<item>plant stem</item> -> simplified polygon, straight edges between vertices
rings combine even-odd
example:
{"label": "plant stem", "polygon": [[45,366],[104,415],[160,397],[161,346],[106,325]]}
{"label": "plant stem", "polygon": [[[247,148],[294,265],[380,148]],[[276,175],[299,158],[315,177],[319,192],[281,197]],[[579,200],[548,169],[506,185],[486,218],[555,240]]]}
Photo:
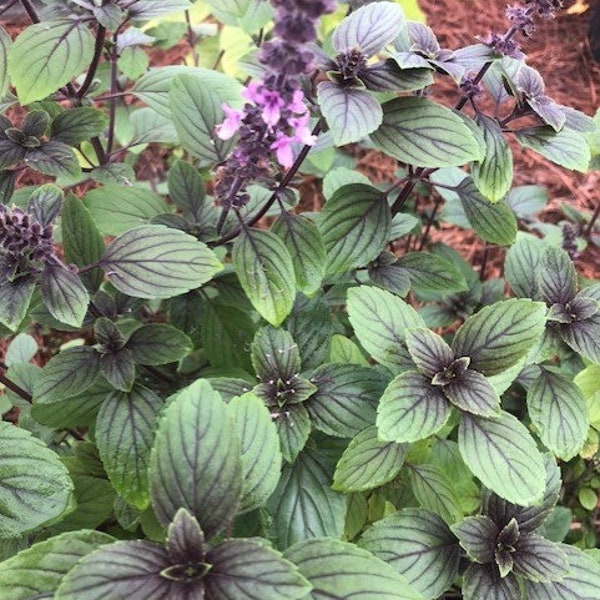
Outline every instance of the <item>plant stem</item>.
{"label": "plant stem", "polygon": [[428,240],[429,234],[434,221],[441,202],[438,198],[435,203],[434,207],[429,217],[418,248],[419,253],[424,247]]}
{"label": "plant stem", "polygon": [[588,241],[590,237],[597,220],[600,215],[600,201],[595,209],[591,219],[589,223],[586,228],[584,236]]}
{"label": "plant stem", "polygon": [[111,65],[110,74],[110,93],[112,97],[109,101],[109,120],[107,144],[107,155],[110,155],[112,151],[114,143],[114,139],[116,116],[116,97],[113,95],[118,91],[117,50],[117,31],[113,35],[113,47],[110,54],[110,61]]}
{"label": "plant stem", "polygon": [[480,270],[479,277],[480,281],[484,281],[486,268],[488,260],[489,254],[489,246],[487,242],[485,242]]}
{"label": "plant stem", "polygon": [[92,83],[96,73],[102,53],[106,34],[106,30],[103,26],[99,24],[96,36],[94,54],[89,68],[84,81],[77,93],[77,97],[80,101],[84,97]]}
{"label": "plant stem", "polygon": [[[32,403],[33,401],[31,394],[22,388],[20,386],[4,375],[0,374],[0,381],[4,386],[18,395],[29,403]],[[6,368],[6,365],[2,364],[2,368]]]}
{"label": "plant stem", "polygon": [[35,9],[29,0],[20,0],[23,7],[26,12],[33,23],[40,23],[40,18]]}
{"label": "plant stem", "polygon": [[199,63],[199,58],[198,54],[196,50],[196,36],[193,30],[191,22],[189,10],[185,10],[184,13],[187,26],[186,38],[191,50],[193,63],[197,67]]}

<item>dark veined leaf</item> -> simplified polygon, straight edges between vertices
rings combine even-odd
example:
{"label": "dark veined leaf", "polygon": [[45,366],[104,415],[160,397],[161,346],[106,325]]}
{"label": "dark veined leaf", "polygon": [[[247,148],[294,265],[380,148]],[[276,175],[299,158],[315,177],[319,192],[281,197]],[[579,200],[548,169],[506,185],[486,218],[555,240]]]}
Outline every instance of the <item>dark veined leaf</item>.
{"label": "dark veined leaf", "polygon": [[25,317],[27,313],[35,287],[35,282],[33,278],[24,276],[12,281],[3,281],[0,285],[0,323],[12,330],[16,330]]}
{"label": "dark veined leaf", "polygon": [[247,393],[230,401],[228,407],[232,414],[237,434],[241,442],[242,480],[242,486],[240,510],[248,511],[263,505],[275,488],[279,480],[282,461],[278,433],[269,413],[263,402],[252,393]]}
{"label": "dark veined leaf", "polygon": [[495,244],[504,245],[509,245],[514,242],[517,234],[517,221],[513,212],[504,201],[499,201],[493,204],[480,193],[471,177],[467,177],[457,186],[456,191],[461,201],[466,215],[475,232],[485,241]]}
{"label": "dark veined leaf", "polygon": [[160,4],[147,0],[138,0],[127,5],[130,18],[137,20],[148,20],[167,15],[174,12],[190,9],[190,0],[163,0]]}
{"label": "dark veined leaf", "polygon": [[466,552],[472,561],[483,564],[494,562],[496,547],[496,540],[500,531],[498,525],[488,516],[484,515],[468,516],[460,522],[452,526],[452,532],[458,537],[460,545]]}
{"label": "dark veined leaf", "polygon": [[391,212],[385,196],[376,188],[362,184],[351,184],[339,188],[327,202],[319,216],[318,224],[328,256],[327,273],[340,273],[366,264],[377,257],[389,238],[391,219]]}
{"label": "dark veined leaf", "polygon": [[193,580],[185,585],[175,579],[162,576],[162,572],[172,566],[168,551],[162,546],[146,540],[142,541],[121,541],[106,545],[83,557],[79,562],[64,578],[55,595],[55,600],[75,600],[83,598],[87,600],[100,600],[109,597],[113,600],[144,600],[164,598],[171,600],[185,600],[189,598],[188,591],[196,591],[198,599],[202,597],[202,583]]}
{"label": "dark veined leaf", "polygon": [[539,272],[539,268],[547,246],[542,240],[531,235],[520,233],[517,236],[517,240],[515,244],[508,249],[505,261],[505,276],[508,283],[516,294],[521,297],[528,297],[534,299],[539,299],[537,278],[531,275]]}
{"label": "dark veined leaf", "polygon": [[95,40],[84,22],[70,19],[59,19],[29,26],[19,35],[10,48],[8,54],[8,70],[12,84],[16,87],[20,104],[27,104],[44,98],[80,74],[88,65],[92,58]]}
{"label": "dark veined leaf", "polygon": [[226,406],[205,380],[198,380],[180,392],[166,409],[160,422],[150,460],[150,493],[155,513],[162,524],[167,525],[180,507],[186,508],[198,521],[208,540],[224,527],[237,509],[241,493],[241,460],[240,443],[237,437],[231,435],[234,425]]}
{"label": "dark veined leaf", "polygon": [[548,247],[543,255],[540,269],[536,272],[539,282],[539,288],[543,298],[549,305],[557,303],[564,305],[571,301],[577,294],[577,274],[574,266],[569,256],[562,248]]}
{"label": "dark veined leaf", "polygon": [[160,323],[154,323],[140,327],[133,332],[126,344],[126,348],[130,351],[135,362],[144,365],[160,365],[180,360],[192,351],[193,345],[189,337],[177,329],[169,325]]}
{"label": "dark veined leaf", "polygon": [[[76,196],[68,194],[64,202],[61,217],[61,229],[63,237],[63,243],[66,261],[81,267],[93,264],[100,260],[104,251],[104,241],[85,206]],[[81,274],[80,278],[90,291],[96,291],[103,281],[102,269],[96,268]]]}
{"label": "dark veined leaf", "polygon": [[362,346],[377,361],[395,370],[402,368],[410,368],[412,362],[407,350],[403,347],[407,329],[418,327],[425,327],[425,323],[420,315],[409,305],[400,298],[389,292],[369,286],[360,286],[349,289],[347,308],[350,322]]}
{"label": "dark veined leaf", "polygon": [[284,459],[289,463],[293,463],[306,444],[311,430],[311,424],[310,417],[303,403],[287,405],[281,409],[273,407],[270,414],[275,424],[279,438],[281,452]]}
{"label": "dark veined leaf", "polygon": [[446,398],[453,404],[460,409],[467,412],[478,415],[492,417],[497,415],[500,410],[500,398],[496,391],[488,379],[480,373],[471,369],[467,369],[464,373],[460,374],[456,378],[443,388]]}
{"label": "dark veined leaf", "polygon": [[378,410],[377,423],[380,438],[387,441],[404,442],[411,442],[423,439],[436,432],[444,425],[450,416],[451,408],[441,389],[431,384],[428,378],[414,371],[407,371],[398,376],[389,384],[381,398]]}
{"label": "dark veined leaf", "polygon": [[341,437],[352,437],[374,422],[375,414],[375,409],[377,401],[385,386],[385,382],[375,370],[348,364],[324,364],[313,371],[310,378],[311,382],[317,386],[317,391],[304,403],[315,427],[329,435]]}
{"label": "dark veined leaf", "polygon": [[292,258],[283,241],[272,232],[255,229],[250,229],[241,233],[235,241],[233,251],[233,264],[242,286],[253,306],[265,320],[275,327],[279,326],[288,315],[292,309],[296,293],[295,276]]}
{"label": "dark veined leaf", "polygon": [[420,372],[429,377],[432,377],[447,368],[454,359],[454,355],[451,349],[446,343],[443,338],[430,330],[425,328],[416,328],[408,330],[406,337],[406,342],[410,355]]}
{"label": "dark veined leaf", "polygon": [[498,567],[494,563],[485,565],[475,564],[471,564],[464,575],[463,585],[462,589],[464,600],[480,600],[485,598],[487,600],[520,600],[521,596],[517,579],[511,574],[503,578],[501,578],[498,572]]}
{"label": "dark veined leaf", "polygon": [[448,523],[453,523],[462,518],[463,514],[460,505],[460,499],[453,486],[453,482],[435,465],[429,464],[420,464],[409,467],[409,479],[413,494],[422,507],[437,514]]}
{"label": "dark veined leaf", "polygon": [[362,431],[351,441],[338,462],[334,476],[333,489],[345,492],[363,491],[377,487],[392,480],[399,472],[403,464],[408,445],[391,442],[383,442],[378,439],[377,428],[372,426]]}
{"label": "dark veined leaf", "polygon": [[289,332],[284,329],[265,326],[258,330],[252,344],[252,363],[259,379],[264,382],[280,379],[285,382],[292,379],[299,373],[301,366],[301,359],[297,345]]}
{"label": "dark veined leaf", "polygon": [[43,225],[52,225],[61,211],[61,208],[64,201],[64,194],[60,188],[52,184],[46,184],[37,188],[30,197],[27,207],[27,211],[32,213],[39,222]]}
{"label": "dark veined leaf", "polygon": [[309,296],[313,294],[319,289],[325,273],[327,257],[322,237],[316,225],[311,221],[304,217],[287,212],[283,212],[272,226],[271,231],[282,239],[292,258],[298,289]]}
{"label": "dark veined leaf", "polygon": [[81,173],[80,165],[76,156],[71,148],[67,145],[59,141],[49,140],[51,141],[44,142],[38,147],[32,150],[28,151],[24,161],[27,165],[36,170],[47,175],[58,177],[73,177],[77,178]]}
{"label": "dark veined leaf", "polygon": [[130,230],[115,238],[108,246],[100,264],[113,284],[119,291],[134,297],[149,298],[169,298],[198,287],[210,280],[222,267],[215,255],[206,245],[183,232],[158,225],[145,225]]}
{"label": "dark veined leaf", "polygon": [[335,144],[339,146],[359,141],[374,131],[382,124],[383,112],[380,104],[373,94],[365,90],[347,87],[342,87],[330,81],[320,82],[317,89],[319,105],[333,136]]}
{"label": "dark veined leaf", "polygon": [[149,504],[148,477],[148,468],[150,452],[156,430],[156,416],[164,402],[149,389],[137,385],[128,393],[114,391],[107,397],[98,414],[96,424],[96,442],[101,459],[107,474],[114,488],[124,500],[143,511]]}
{"label": "dark veined leaf", "polygon": [[463,291],[467,289],[467,284],[464,277],[457,268],[447,260],[435,254],[420,252],[410,252],[400,257],[396,263],[408,276],[414,289],[421,291],[441,291],[445,293]]}
{"label": "dark veined leaf", "polygon": [[460,557],[460,548],[448,527],[438,515],[427,510],[416,508],[406,508],[395,514],[381,519],[365,532],[359,544],[389,564],[398,572],[403,575],[416,590],[420,592],[425,600],[434,600],[450,587],[457,574]]}
{"label": "dark veined leaf", "polygon": [[38,598],[52,598],[62,579],[77,563],[80,559],[101,546],[113,542],[114,538],[100,531],[84,531],[64,533],[33,545],[0,564],[0,596],[14,600],[34,600]]}
{"label": "dark veined leaf", "polygon": [[0,425],[0,537],[4,538],[15,537],[34,530],[59,516],[68,508],[73,490],[73,483],[57,454],[48,448],[44,442],[32,436],[30,432],[3,421]]}
{"label": "dark veined leaf", "polygon": [[206,557],[206,546],[204,536],[198,522],[185,508],[181,508],[177,512],[173,520],[169,525],[167,531],[166,547],[170,557],[175,565],[182,564],[196,564],[204,562]]}
{"label": "dark veined leaf", "polygon": [[509,413],[503,412],[496,418],[486,418],[473,416],[463,413],[458,433],[458,439],[461,456],[469,468],[487,487],[506,500],[525,506],[540,501],[545,487],[545,472],[543,458],[525,426]]}
{"label": "dark veined leaf", "polygon": [[370,136],[379,149],[402,162],[413,166],[434,167],[458,166],[481,158],[481,149],[478,142],[468,126],[450,110],[431,101],[417,97],[401,97],[383,104],[383,124]]}
{"label": "dark veined leaf", "polygon": [[567,461],[577,455],[586,441],[589,425],[586,400],[579,387],[573,383],[572,378],[546,369],[542,369],[537,379],[532,383],[527,392],[527,401],[528,413],[539,434],[544,445],[557,456],[563,460]]}
{"label": "dark veined leaf", "polygon": [[293,464],[284,465],[282,473],[277,487],[267,503],[268,510],[273,520],[273,533],[277,539],[277,546],[283,549],[308,538],[323,537],[339,538],[343,533],[346,510],[346,497],[330,488],[331,473],[323,455],[316,450],[306,448],[298,456]]}
{"label": "dark veined leaf", "polygon": [[423,597],[408,582],[405,578],[384,562],[367,551],[347,542],[327,539],[309,539],[296,544],[284,552],[284,557],[293,562],[312,585],[311,597],[315,600],[343,600],[349,598],[356,600],[423,600]]}
{"label": "dark veined leaf", "polygon": [[279,553],[258,540],[244,539],[222,541],[207,554],[207,562],[212,566],[204,581],[207,597],[213,600],[229,600],[233,598],[250,598],[274,600],[292,600],[304,598],[312,587],[299,571],[297,566],[281,557]]}
{"label": "dark veined leaf", "polygon": [[51,136],[52,140],[59,141],[71,146],[75,146],[84,141],[86,141],[95,136],[99,136],[104,130],[108,123],[108,119],[102,111],[86,106],[72,107],[60,113],[53,119],[51,129]]}
{"label": "dark veined leaf", "polygon": [[513,557],[514,565],[513,569],[516,574],[533,581],[553,581],[562,579],[570,569],[566,554],[562,551],[558,545],[536,534],[530,534],[521,537],[518,541],[516,551]]}
{"label": "dark veined leaf", "polygon": [[497,374],[517,363],[541,338],[544,330],[546,308],[542,303],[516,299],[509,299],[486,307],[467,319],[457,332],[452,345],[456,357],[471,357],[469,368],[478,371],[487,376]]}
{"label": "dark veined leaf", "polygon": [[[560,334],[563,340],[572,348],[577,352],[595,363],[600,363],[600,314],[597,313],[583,320],[573,322],[565,326],[561,327]],[[575,304],[576,298],[571,304]]]}
{"label": "dark veined leaf", "polygon": [[401,8],[392,2],[385,2],[384,4],[363,6],[353,12],[341,22],[334,32],[331,42],[336,53],[346,53],[357,49],[365,57],[373,56],[394,40],[404,24],[404,14]]}
{"label": "dark veined leaf", "polygon": [[569,567],[569,571],[561,580],[541,583],[525,580],[524,584],[528,600],[584,600],[594,600],[600,593],[600,564],[577,548],[570,545],[558,544],[558,546],[566,555]]}
{"label": "dark veined leaf", "polygon": [[197,77],[193,73],[179,75],[172,81],[169,96],[171,111],[171,117],[183,146],[188,150],[205,165],[210,165],[224,160],[234,142],[234,139],[222,140],[215,135],[215,127],[225,119],[225,114],[221,106],[223,100],[219,94],[206,84],[202,77]]}
{"label": "dark veined leaf", "polygon": [[585,135],[565,127],[558,132],[549,126],[525,128],[514,133],[517,139],[524,147],[533,149],[547,159],[565,168],[582,172],[586,172],[591,158],[590,148]]}
{"label": "dark veined leaf", "polygon": [[177,160],[170,169],[168,177],[169,191],[169,196],[174,203],[185,211],[197,217],[201,211],[204,205],[206,192],[204,182],[197,169],[185,162]]}
{"label": "dark veined leaf", "polygon": [[126,347],[117,352],[104,354],[100,356],[100,365],[102,374],[111,385],[118,390],[128,392],[131,390],[134,383],[136,373],[135,368],[135,363],[131,353]]}
{"label": "dark veined leaf", "polygon": [[512,153],[496,120],[481,114],[477,117],[477,122],[482,129],[486,148],[485,155],[482,161],[473,163],[471,167],[471,174],[479,192],[492,203],[496,202],[504,197],[511,188],[513,177],[513,160]]}
{"label": "dark veined leaf", "polygon": [[9,35],[4,28],[0,27],[0,97],[4,98],[9,82],[7,67],[7,58],[9,49],[12,43],[12,41]]}
{"label": "dark veined leaf", "polygon": [[41,286],[44,302],[49,311],[58,321],[74,327],[80,327],[86,314],[89,301],[89,295],[82,282],[76,274],[60,263],[54,264],[46,263],[41,276]]}

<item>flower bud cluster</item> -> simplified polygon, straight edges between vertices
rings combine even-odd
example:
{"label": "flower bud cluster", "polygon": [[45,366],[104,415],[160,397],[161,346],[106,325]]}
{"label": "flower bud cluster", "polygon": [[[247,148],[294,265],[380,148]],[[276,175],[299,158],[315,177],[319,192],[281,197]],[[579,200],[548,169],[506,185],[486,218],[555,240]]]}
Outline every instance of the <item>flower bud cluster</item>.
{"label": "flower bud cluster", "polygon": [[238,140],[233,151],[218,171],[214,194],[224,208],[240,208],[248,202],[249,198],[246,188],[250,183],[266,180],[274,162],[286,168],[291,168],[294,158],[292,148],[295,143],[312,145],[316,142],[309,129],[309,113],[303,92],[300,88],[300,77],[311,73],[314,67],[314,56],[305,46],[316,39],[316,29],[320,16],[334,9],[333,0],[271,0],[275,10],[274,38],[263,44],[259,59],[267,68],[268,75],[261,81],[249,83],[242,95],[247,102],[241,111],[223,105],[226,117],[222,124],[217,127],[216,134],[222,139],[228,139],[237,134]]}

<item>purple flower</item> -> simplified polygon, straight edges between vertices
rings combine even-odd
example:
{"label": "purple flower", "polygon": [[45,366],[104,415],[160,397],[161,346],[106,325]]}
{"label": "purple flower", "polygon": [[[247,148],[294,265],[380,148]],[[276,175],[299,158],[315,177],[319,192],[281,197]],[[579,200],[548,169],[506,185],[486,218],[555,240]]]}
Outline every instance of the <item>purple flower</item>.
{"label": "purple flower", "polygon": [[216,133],[219,138],[225,140],[229,139],[235,135],[240,127],[244,115],[243,111],[230,108],[227,104],[223,103],[222,108],[226,114],[226,118],[216,129]]}
{"label": "purple flower", "polygon": [[294,138],[286,135],[280,132],[278,132],[276,140],[270,145],[270,148],[276,151],[277,161],[286,168],[290,168],[294,161],[292,149],[292,143],[294,142]]}

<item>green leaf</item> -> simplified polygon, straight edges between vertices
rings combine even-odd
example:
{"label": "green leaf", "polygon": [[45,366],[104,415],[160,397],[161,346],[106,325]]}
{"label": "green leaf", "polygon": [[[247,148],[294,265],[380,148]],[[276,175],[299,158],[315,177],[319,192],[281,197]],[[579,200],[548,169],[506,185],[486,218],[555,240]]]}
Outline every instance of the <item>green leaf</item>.
{"label": "green leaf", "polygon": [[486,307],[467,319],[457,332],[452,345],[456,357],[471,357],[469,368],[478,371],[487,376],[498,374],[518,362],[541,338],[544,330],[546,309],[543,304],[527,300],[509,299]]}
{"label": "green leaf", "polygon": [[539,501],[544,491],[545,484],[543,459],[525,426],[509,413],[503,412],[499,417],[491,419],[462,414],[458,435],[458,439],[461,456],[472,472],[481,480],[483,484],[500,496],[512,502],[525,506]]}
{"label": "green leaf", "polygon": [[241,510],[248,511],[264,505],[278,483],[282,461],[278,434],[268,410],[257,396],[251,393],[247,393],[234,399],[227,405],[232,413],[236,432],[241,442],[242,478],[242,492],[240,506]]}
{"label": "green leaf", "polygon": [[266,505],[273,520],[273,531],[277,538],[278,548],[286,548],[301,540],[317,537],[327,537],[339,538],[343,533],[346,508],[346,497],[330,489],[331,474],[323,456],[318,450],[306,449],[300,453],[293,464],[285,464],[277,487]]}
{"label": "green leaf", "polygon": [[142,76],[146,71],[150,62],[147,54],[141,47],[135,46],[127,46],[122,50],[117,62],[119,70],[128,78],[132,80],[135,80]]}
{"label": "green leaf", "polygon": [[60,113],[53,119],[51,129],[51,138],[55,141],[59,141],[71,146],[76,146],[82,142],[87,141],[92,137],[101,135],[108,124],[107,116],[101,111],[88,106],[72,107]]}
{"label": "green leaf", "polygon": [[205,380],[198,381],[179,392],[163,413],[150,460],[150,491],[153,507],[160,522],[166,527],[180,507],[186,508],[195,516],[208,540],[223,529],[236,512],[241,494],[241,460],[240,443],[237,437],[230,435],[234,425],[226,406]]}
{"label": "green leaf", "polygon": [[422,507],[435,513],[448,523],[456,523],[463,515],[459,497],[453,486],[454,482],[449,479],[436,465],[430,464],[411,465],[409,472],[409,479],[413,494]]}
{"label": "green leaf", "polygon": [[81,169],[77,158],[72,149],[67,145],[59,141],[51,140],[43,143],[38,147],[28,151],[24,160],[25,164],[38,171],[47,175],[58,177],[71,177],[78,178],[81,173]]}
{"label": "green leaf", "polygon": [[84,203],[94,221],[103,234],[115,236],[126,232],[132,228],[149,223],[152,217],[166,212],[167,206],[161,197],[153,192],[139,187],[119,185],[113,183],[91,190],[85,195]]}
{"label": "green leaf", "polygon": [[296,292],[294,268],[292,259],[283,241],[272,232],[256,229],[248,229],[240,234],[234,243],[233,252],[233,264],[243,289],[255,308],[264,319],[274,326],[279,326],[292,310]]}
{"label": "green leaf", "polygon": [[397,444],[393,442],[383,442],[378,439],[377,428],[372,426],[363,430],[351,441],[338,462],[334,476],[333,489],[345,492],[363,491],[378,487],[394,479],[403,465],[407,449],[407,444]]}
{"label": "green leaf", "polygon": [[515,132],[516,139],[525,147],[532,149],[547,159],[565,168],[582,172],[587,171],[591,158],[590,148],[585,135],[565,127],[557,132],[551,126],[543,126],[539,127],[531,127]]}
{"label": "green leaf", "polygon": [[117,352],[101,355],[100,360],[100,365],[102,374],[111,385],[118,390],[125,392],[131,391],[135,378],[136,373],[135,368],[135,363],[129,350],[124,348]]}
{"label": "green leaf", "polygon": [[27,431],[6,422],[0,422],[0,537],[4,538],[17,536],[34,530],[59,517],[69,505],[73,490],[73,484],[66,469],[55,452],[51,451],[42,441],[34,437]]}
{"label": "green leaf", "polygon": [[389,292],[369,286],[360,286],[349,289],[347,308],[350,322],[362,346],[374,359],[396,371],[402,368],[410,368],[412,362],[404,345],[404,341],[407,328],[425,327],[425,323],[415,310],[400,298]]}
{"label": "green leaf", "polygon": [[367,176],[357,171],[341,166],[339,166],[327,171],[324,177],[322,186],[323,194],[326,200],[329,200],[338,189],[345,185],[356,184],[360,184],[371,185],[371,182]]}
{"label": "green leaf", "polygon": [[322,280],[325,274],[327,258],[326,252],[322,237],[318,229],[313,222],[304,217],[287,212],[283,212],[272,226],[271,231],[282,239],[292,258],[298,289],[309,296],[313,294],[320,288]]}
{"label": "green leaf", "polygon": [[83,284],[77,275],[60,263],[56,264],[46,263],[41,276],[41,288],[45,305],[49,311],[58,321],[74,327],[81,327],[89,305],[89,295]]}
{"label": "green leaf", "polygon": [[335,83],[328,81],[318,83],[317,96],[320,108],[334,139],[334,143],[339,146],[359,141],[374,131],[382,124],[383,112],[380,104],[371,92],[361,89],[339,86]]}
{"label": "green leaf", "polygon": [[544,445],[557,456],[563,460],[567,461],[576,456],[585,444],[589,427],[586,400],[579,388],[575,385],[570,377],[542,368],[540,375],[530,386],[527,393],[527,401],[528,413]]}
{"label": "green leaf", "polygon": [[156,416],[164,402],[149,389],[136,384],[129,393],[114,391],[107,397],[100,410],[97,417],[95,434],[98,451],[107,474],[114,488],[124,500],[142,511],[149,505],[148,472],[149,457],[156,427]]}
{"label": "green leaf", "polygon": [[77,347],[62,351],[50,359],[43,369],[43,375],[35,382],[34,393],[34,403],[51,404],[76,395],[84,391],[95,383],[100,373],[99,355],[96,350],[91,347]]}
{"label": "green leaf", "polygon": [[457,186],[456,191],[462,203],[466,216],[477,235],[487,242],[502,245],[510,245],[515,241],[517,233],[517,221],[515,215],[504,201],[499,201],[493,204],[481,195],[471,177],[467,177]]}
{"label": "green leaf", "polygon": [[406,578],[411,585],[427,600],[437,599],[451,586],[457,574],[460,558],[460,548],[448,527],[440,517],[429,511],[417,508],[405,508],[399,512],[378,521],[363,535],[359,544],[386,562]]}
{"label": "green leaf", "polygon": [[328,362],[337,363],[353,364],[359,366],[368,367],[369,364],[363,353],[357,344],[342,335],[334,334],[331,340],[331,347]]}
{"label": "green leaf", "polygon": [[126,344],[126,348],[130,351],[135,362],[144,365],[159,365],[179,361],[193,350],[193,345],[189,337],[177,329],[167,324],[154,323],[140,327],[133,332]]}
{"label": "green leaf", "polygon": [[553,581],[562,579],[570,570],[566,554],[555,544],[536,534],[530,534],[521,537],[518,542],[517,549],[513,557],[514,563],[513,569],[516,574],[533,581]]}
{"label": "green leaf", "polygon": [[144,20],[148,20],[168,15],[172,13],[190,9],[191,5],[189,0],[161,0],[160,4],[157,4],[151,0],[138,1],[128,5],[129,16],[136,21]]}
{"label": "green leaf", "polygon": [[225,101],[217,92],[207,85],[203,77],[197,77],[192,73],[177,76],[171,83],[171,90],[169,94],[169,99],[171,110],[171,117],[183,146],[200,160],[201,165],[212,165],[225,159],[234,142],[234,139],[222,140],[215,135],[215,127],[225,119],[225,114],[220,105]]}
{"label": "green leaf", "polygon": [[12,330],[16,330],[26,316],[35,288],[35,283],[32,277],[22,276],[13,281],[3,281],[0,285],[0,323]]}
{"label": "green leaf", "polygon": [[464,600],[479,600],[484,598],[487,600],[521,600],[522,596],[517,579],[511,574],[503,578],[501,578],[498,572],[498,567],[494,564],[488,564],[484,565],[476,564],[471,564],[464,574],[463,584],[462,589]]}
{"label": "green leaf", "polygon": [[342,600],[350,598],[357,600],[421,600],[422,596],[411,587],[405,578],[381,560],[365,550],[347,542],[324,539],[309,539],[296,544],[284,552],[284,557],[293,562],[313,586],[310,598],[317,600]]}
{"label": "green leaf", "polygon": [[236,539],[222,542],[213,548],[206,556],[211,568],[204,580],[207,597],[213,600],[229,600],[233,598],[258,598],[272,600],[292,600],[305,598],[312,586],[302,575],[293,563],[282,558],[280,554],[260,541],[248,539]]}
{"label": "green leaf", "polygon": [[432,386],[429,379],[414,371],[407,371],[397,377],[389,384],[381,398],[378,410],[377,422],[380,438],[384,440],[399,442],[411,442],[424,439],[436,432],[445,424],[451,414],[450,405],[439,387]]}
{"label": "green leaf", "polygon": [[562,248],[547,247],[542,259],[541,268],[535,272],[538,277],[540,291],[543,298],[549,305],[557,303],[563,305],[571,302],[577,293],[577,274],[574,266],[569,256]]}
{"label": "green leaf", "polygon": [[392,100],[383,104],[384,117],[381,127],[370,136],[378,148],[399,161],[413,166],[434,167],[459,166],[481,158],[481,149],[470,129],[462,120],[449,109],[428,100],[416,97],[405,97]]}
{"label": "green leaf", "polygon": [[445,293],[463,291],[468,288],[464,277],[457,268],[448,261],[436,254],[421,252],[410,252],[400,257],[396,264],[406,272],[414,289],[418,291],[441,291]]}
{"label": "green leaf", "polygon": [[483,132],[486,149],[485,155],[482,161],[474,163],[471,168],[471,175],[478,190],[486,199],[493,203],[503,198],[511,188],[513,177],[513,157],[502,131],[496,120],[481,114],[476,119]]}
{"label": "green leaf", "polygon": [[4,28],[0,27],[0,98],[4,98],[9,84],[9,80],[7,66],[7,59],[9,50],[12,43],[11,38]]}
{"label": "green leaf", "polygon": [[565,600],[591,600],[600,596],[600,564],[574,546],[558,544],[559,548],[566,554],[569,566],[569,571],[561,580],[541,583],[525,580],[524,584],[528,600],[552,600],[556,599]]}
{"label": "green leaf", "polygon": [[201,585],[193,580],[185,586],[179,581],[162,576],[162,572],[172,566],[167,550],[161,545],[145,541],[121,541],[106,545],[82,558],[77,564],[63,579],[55,596],[55,600],[101,600],[109,597],[113,600],[147,600],[152,597],[173,600],[184,600],[189,597],[188,592],[196,592]]}
{"label": "green leaf", "polygon": [[519,233],[515,244],[508,249],[505,261],[505,277],[515,294],[521,297],[527,297],[535,299],[539,299],[537,278],[531,274],[539,273],[540,266],[545,252],[546,244],[538,238],[527,234]]}
{"label": "green leaf", "polygon": [[[101,258],[104,251],[104,241],[85,206],[76,196],[68,194],[64,202],[61,214],[61,228],[66,262],[82,267],[96,263]],[[102,271],[97,267],[80,275],[81,279],[88,289],[95,291],[100,287],[103,279]]]}
{"label": "green leaf", "polygon": [[170,169],[168,175],[169,195],[172,201],[183,210],[197,217],[205,206],[206,198],[206,192],[204,182],[197,169],[185,162],[177,160]]}
{"label": "green leaf", "polygon": [[133,297],[150,298],[169,298],[201,286],[223,267],[215,255],[207,246],[193,237],[180,231],[157,225],[145,225],[130,230],[115,238],[108,246],[100,264],[115,287],[120,291]]}
{"label": "green leaf", "polygon": [[289,463],[293,463],[296,459],[297,455],[303,450],[310,434],[311,428],[311,424],[310,417],[303,403],[287,405],[280,409],[273,407],[270,414],[276,426],[283,458]]}
{"label": "green leaf", "polygon": [[16,87],[20,103],[24,105],[44,98],[80,74],[90,63],[94,49],[94,39],[85,22],[68,19],[61,19],[32,25],[26,28],[15,40],[8,53],[8,70],[12,84]]}
{"label": "green leaf", "polygon": [[349,364],[327,364],[319,366],[311,374],[310,380],[317,388],[316,392],[304,403],[315,427],[327,434],[338,437],[352,437],[373,423],[375,419],[375,409],[378,399],[383,391],[386,383],[375,369],[360,367]]}
{"label": "green leaf", "polygon": [[331,274],[344,272],[356,267],[364,266],[378,256],[388,240],[391,223],[391,212],[385,196],[374,187],[361,184],[350,184],[338,189],[325,205],[319,216],[318,227],[322,235],[328,257],[327,272]]}
{"label": "green leaf", "polygon": [[38,351],[38,343],[31,335],[24,333],[18,333],[11,341],[5,353],[4,362],[7,367],[21,363],[29,363]]}
{"label": "green leaf", "polygon": [[102,545],[113,542],[114,538],[100,531],[89,531],[67,532],[35,544],[0,564],[0,596],[14,600],[34,600],[38,598],[52,598],[62,579],[77,563],[82,558]]}

